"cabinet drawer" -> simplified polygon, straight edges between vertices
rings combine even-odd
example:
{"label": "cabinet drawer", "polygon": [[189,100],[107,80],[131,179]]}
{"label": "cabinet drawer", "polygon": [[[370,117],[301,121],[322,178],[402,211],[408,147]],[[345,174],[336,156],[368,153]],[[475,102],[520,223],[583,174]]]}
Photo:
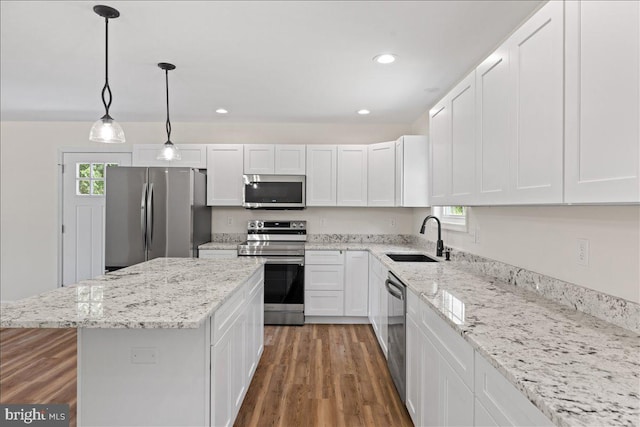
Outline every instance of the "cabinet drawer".
{"label": "cabinet drawer", "polygon": [[537,408],[512,384],[480,354],[475,351],[475,396],[482,406],[489,418],[495,420],[496,425],[507,426],[533,425],[538,426],[552,426],[551,421]]}
{"label": "cabinet drawer", "polygon": [[344,251],[305,251],[305,263],[308,265],[324,264],[339,265],[344,265]]}
{"label": "cabinet drawer", "polygon": [[307,290],[305,293],[305,315],[310,316],[344,316],[344,293],[341,291],[315,291]]}
{"label": "cabinet drawer", "polygon": [[212,337],[211,341],[214,346],[242,313],[246,299],[248,286],[245,284],[238,289],[222,306],[218,308],[212,317],[212,324],[211,329]]}
{"label": "cabinet drawer", "polygon": [[474,352],[473,348],[460,336],[442,319],[436,314],[434,310],[428,307],[425,303],[421,303],[422,320],[421,327],[425,333],[432,341],[442,356],[451,366],[469,388],[473,390],[473,374]]}
{"label": "cabinet drawer", "polygon": [[336,291],[342,291],[344,288],[344,266],[340,265],[307,265],[305,267],[305,289],[310,290],[323,291],[327,291],[331,290]]}

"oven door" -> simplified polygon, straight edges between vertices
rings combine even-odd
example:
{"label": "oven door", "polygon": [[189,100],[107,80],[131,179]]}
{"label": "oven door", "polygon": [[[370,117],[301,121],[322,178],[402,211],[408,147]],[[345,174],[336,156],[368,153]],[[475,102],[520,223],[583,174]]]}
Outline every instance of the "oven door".
{"label": "oven door", "polygon": [[264,306],[265,312],[264,323],[274,325],[304,325],[304,257],[282,257],[272,256],[266,258],[264,274]]}

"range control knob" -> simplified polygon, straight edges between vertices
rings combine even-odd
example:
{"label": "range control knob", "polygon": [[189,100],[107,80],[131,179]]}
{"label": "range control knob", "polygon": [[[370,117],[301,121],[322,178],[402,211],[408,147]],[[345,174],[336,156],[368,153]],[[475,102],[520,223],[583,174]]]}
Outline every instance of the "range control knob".
{"label": "range control knob", "polygon": [[255,228],[256,226],[255,222],[251,221],[248,224],[249,228]]}
{"label": "range control knob", "polygon": [[305,228],[305,224],[304,222],[300,222],[298,225],[299,228]]}
{"label": "range control knob", "polygon": [[292,222],[291,225],[291,227],[295,229],[296,228],[298,227],[298,224],[294,222]]}
{"label": "range control knob", "polygon": [[259,228],[263,228],[264,224],[262,221],[258,221],[256,224],[256,227]]}

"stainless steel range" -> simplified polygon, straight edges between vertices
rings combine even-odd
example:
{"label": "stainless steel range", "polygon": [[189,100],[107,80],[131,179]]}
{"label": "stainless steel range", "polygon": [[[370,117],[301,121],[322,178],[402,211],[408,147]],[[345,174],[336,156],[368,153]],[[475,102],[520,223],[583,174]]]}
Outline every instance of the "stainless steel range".
{"label": "stainless steel range", "polygon": [[247,241],[238,246],[238,256],[257,256],[266,258],[264,283],[265,289],[265,304],[264,323],[275,325],[304,325],[304,249],[306,238],[306,221],[282,221],[250,220],[247,226]]}

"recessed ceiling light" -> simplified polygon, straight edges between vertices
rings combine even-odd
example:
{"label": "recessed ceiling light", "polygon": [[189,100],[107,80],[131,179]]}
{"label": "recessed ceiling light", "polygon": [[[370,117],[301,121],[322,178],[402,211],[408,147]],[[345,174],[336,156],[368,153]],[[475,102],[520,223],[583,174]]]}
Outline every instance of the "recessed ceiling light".
{"label": "recessed ceiling light", "polygon": [[219,114],[227,114],[228,112],[229,111],[223,108],[220,108],[215,111],[215,112]]}
{"label": "recessed ceiling light", "polygon": [[370,111],[366,109],[362,109],[357,111],[357,113],[360,115],[366,115],[370,114]]}
{"label": "recessed ceiling light", "polygon": [[392,63],[396,60],[396,56],[394,54],[386,53],[384,54],[380,54],[374,57],[373,60],[378,63],[381,64],[388,64]]}

